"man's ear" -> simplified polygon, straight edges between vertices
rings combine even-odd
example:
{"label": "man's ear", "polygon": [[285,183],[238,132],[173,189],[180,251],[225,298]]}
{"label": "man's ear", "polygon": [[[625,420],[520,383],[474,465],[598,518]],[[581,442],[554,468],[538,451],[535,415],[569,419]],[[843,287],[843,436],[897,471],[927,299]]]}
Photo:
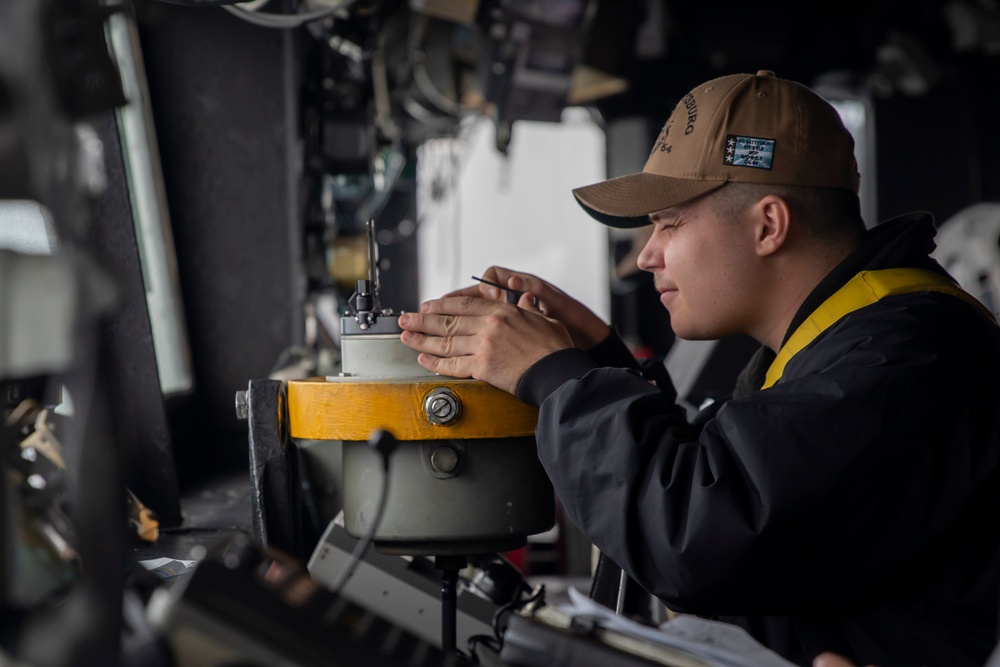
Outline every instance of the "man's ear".
{"label": "man's ear", "polygon": [[752,213],[755,224],[755,248],[758,256],[764,256],[771,255],[784,246],[788,239],[791,213],[788,203],[782,198],[775,195],[767,195],[758,201],[752,208]]}

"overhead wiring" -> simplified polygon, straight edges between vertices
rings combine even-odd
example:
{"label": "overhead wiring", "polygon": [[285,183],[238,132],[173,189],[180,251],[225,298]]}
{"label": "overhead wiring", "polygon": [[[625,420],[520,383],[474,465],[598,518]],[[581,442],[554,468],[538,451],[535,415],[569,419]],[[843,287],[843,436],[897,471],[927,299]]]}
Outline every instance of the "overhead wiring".
{"label": "overhead wiring", "polygon": [[399,144],[402,134],[401,129],[392,116],[390,97],[390,86],[385,56],[387,31],[383,30],[378,37],[371,64],[373,96],[376,123],[386,137],[395,145]]}
{"label": "overhead wiring", "polygon": [[413,75],[413,80],[422,94],[432,103],[442,111],[452,116],[461,117],[465,111],[458,102],[449,98],[438,89],[427,71],[426,62],[427,55],[422,46],[427,34],[427,28],[429,20],[425,15],[411,22],[407,38],[408,45],[407,52],[408,59]]}
{"label": "overhead wiring", "polygon": [[285,29],[298,28],[311,22],[339,14],[358,0],[324,0],[322,8],[317,10],[287,14],[282,14],[258,11],[271,0],[158,0],[171,4],[195,7],[219,7],[239,18],[257,26],[276,29]]}
{"label": "overhead wiring", "polygon": [[248,11],[257,11],[264,6],[268,4],[272,0],[251,0],[243,2],[237,3],[239,7]]}
{"label": "overhead wiring", "polygon": [[342,0],[344,1],[320,10],[293,14],[274,14],[256,11],[251,11],[232,4],[221,4],[222,9],[243,20],[258,26],[277,29],[288,29],[301,27],[309,22],[329,17],[339,12],[357,0]]}
{"label": "overhead wiring", "polygon": [[158,0],[161,2],[182,6],[197,7],[219,7],[227,5],[248,4],[257,3],[259,0],[251,0],[249,3],[244,0]]}

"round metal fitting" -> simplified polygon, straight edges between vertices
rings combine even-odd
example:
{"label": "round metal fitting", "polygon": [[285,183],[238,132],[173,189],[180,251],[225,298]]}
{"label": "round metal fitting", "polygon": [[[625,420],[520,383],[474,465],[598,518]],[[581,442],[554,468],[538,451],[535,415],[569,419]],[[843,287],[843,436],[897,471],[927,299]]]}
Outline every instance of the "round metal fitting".
{"label": "round metal fitting", "polygon": [[432,425],[447,425],[457,420],[461,413],[461,401],[448,387],[437,387],[426,395],[423,402],[426,418]]}
{"label": "round metal fitting", "polygon": [[459,461],[459,456],[455,449],[448,446],[441,446],[434,449],[430,456],[430,464],[435,471],[441,473],[451,473],[457,468]]}

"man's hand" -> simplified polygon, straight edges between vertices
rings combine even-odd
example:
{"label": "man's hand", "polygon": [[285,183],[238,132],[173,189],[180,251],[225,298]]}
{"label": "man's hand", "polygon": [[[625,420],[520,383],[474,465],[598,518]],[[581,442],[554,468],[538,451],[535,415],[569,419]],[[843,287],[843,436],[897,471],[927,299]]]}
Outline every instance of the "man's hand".
{"label": "man's hand", "polygon": [[566,329],[561,323],[530,308],[530,295],[525,294],[519,306],[471,296],[454,296],[426,302],[421,305],[420,313],[405,313],[398,318],[402,330],[401,341],[406,345],[421,352],[417,361],[425,368],[446,375],[457,377],[470,377],[487,382],[510,393],[515,393],[518,381],[529,367],[552,352],[573,347],[573,341]]}
{"label": "man's hand", "polygon": [[[482,278],[524,293],[518,305],[531,308],[532,299],[537,299],[537,308],[545,316],[559,321],[566,327],[572,339],[574,346],[583,350],[589,350],[607,337],[610,330],[610,326],[585,306],[552,285],[531,274],[513,271],[504,267],[492,266],[483,274]],[[450,292],[446,297],[459,296],[477,296],[500,301],[506,300],[504,293],[497,288],[483,283]]]}
{"label": "man's hand", "polygon": [[856,667],[852,662],[837,654],[830,652],[825,652],[815,657],[813,663],[813,667]]}

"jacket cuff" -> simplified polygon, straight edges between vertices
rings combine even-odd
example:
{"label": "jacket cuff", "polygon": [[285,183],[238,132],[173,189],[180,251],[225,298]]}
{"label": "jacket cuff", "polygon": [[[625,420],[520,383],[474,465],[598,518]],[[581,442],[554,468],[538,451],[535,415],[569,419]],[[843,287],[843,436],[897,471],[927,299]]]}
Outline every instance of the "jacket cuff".
{"label": "jacket cuff", "polygon": [[632,368],[637,370],[640,366],[616,329],[612,327],[607,337],[586,352],[598,367]]}
{"label": "jacket cuff", "polygon": [[588,354],[576,348],[567,348],[549,354],[527,369],[519,380],[516,390],[516,396],[523,402],[537,407],[553,392],[568,380],[580,378],[593,369],[598,367]]}

